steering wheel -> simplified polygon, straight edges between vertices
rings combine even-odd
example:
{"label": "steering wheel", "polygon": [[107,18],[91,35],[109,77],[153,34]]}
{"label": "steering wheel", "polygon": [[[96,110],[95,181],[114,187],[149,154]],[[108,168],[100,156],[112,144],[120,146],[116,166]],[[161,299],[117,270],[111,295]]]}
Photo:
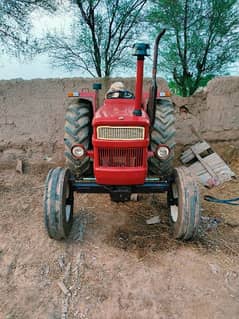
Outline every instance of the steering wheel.
{"label": "steering wheel", "polygon": [[131,92],[127,90],[121,91],[123,90],[118,90],[114,91],[111,91],[106,94],[106,98],[109,99],[116,99],[120,98],[127,99],[134,99],[134,94]]}

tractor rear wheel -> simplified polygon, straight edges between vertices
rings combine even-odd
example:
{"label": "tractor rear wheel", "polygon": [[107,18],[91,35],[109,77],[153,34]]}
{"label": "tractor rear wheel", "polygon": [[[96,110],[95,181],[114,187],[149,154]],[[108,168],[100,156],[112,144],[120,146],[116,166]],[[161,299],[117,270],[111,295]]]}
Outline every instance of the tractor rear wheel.
{"label": "tractor rear wheel", "polygon": [[44,200],[44,208],[45,226],[47,230],[49,237],[58,240],[65,238],[69,235],[72,226],[73,218],[73,201],[74,203],[73,193],[70,180],[70,170],[68,169],[58,167],[50,170],[46,179],[45,187]]}
{"label": "tractor rear wheel", "polygon": [[174,170],[173,181],[170,186],[170,189],[168,193],[168,201],[170,210],[169,214],[170,222],[172,226],[173,234],[176,239],[187,240],[194,238],[196,236],[198,228],[200,221],[201,214],[200,207],[200,195],[199,188],[196,181],[193,177],[188,169],[184,167],[179,167]]}
{"label": "tractor rear wheel", "polygon": [[87,156],[82,159],[75,159],[71,153],[71,149],[74,144],[82,144],[87,151],[91,145],[92,127],[91,129],[92,112],[92,108],[91,104],[86,101],[79,100],[78,102],[74,102],[68,107],[65,118],[64,135],[65,152],[66,164],[71,170],[75,176],[79,177],[85,175],[89,174],[91,168],[91,164],[90,157]]}
{"label": "tractor rear wheel", "polygon": [[175,141],[175,121],[174,108],[172,102],[168,100],[164,99],[158,99],[156,102],[155,115],[155,119],[151,130],[150,141],[150,147],[151,151],[156,151],[158,144],[166,144],[170,149],[170,157],[166,160],[160,160],[155,157],[150,157],[148,162],[149,172],[151,174],[159,176],[163,178],[166,178],[172,174],[173,168],[174,151]]}

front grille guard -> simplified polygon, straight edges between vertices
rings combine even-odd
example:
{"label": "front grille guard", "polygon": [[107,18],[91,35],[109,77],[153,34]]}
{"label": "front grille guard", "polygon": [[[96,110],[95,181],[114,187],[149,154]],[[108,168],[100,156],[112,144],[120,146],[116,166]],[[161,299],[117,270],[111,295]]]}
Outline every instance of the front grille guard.
{"label": "front grille guard", "polygon": [[134,147],[128,148],[114,148],[100,147],[99,149],[98,147],[99,161],[99,167],[110,168],[132,168],[143,167],[144,148],[139,148]]}

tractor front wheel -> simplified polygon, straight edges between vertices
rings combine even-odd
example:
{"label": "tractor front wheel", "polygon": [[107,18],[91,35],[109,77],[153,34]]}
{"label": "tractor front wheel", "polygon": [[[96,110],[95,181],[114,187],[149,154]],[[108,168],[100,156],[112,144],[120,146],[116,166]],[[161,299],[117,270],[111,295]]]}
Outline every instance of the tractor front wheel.
{"label": "tractor front wheel", "polygon": [[70,170],[68,169],[58,167],[50,170],[46,179],[44,198],[44,210],[45,224],[49,237],[58,240],[67,238],[70,232],[72,226],[73,218],[73,203],[74,199],[70,179]]}
{"label": "tractor front wheel", "polygon": [[170,222],[172,226],[173,234],[176,239],[187,240],[194,238],[196,236],[198,227],[200,222],[200,195],[199,188],[195,180],[188,169],[184,167],[179,167],[174,170],[173,177],[173,181],[170,186],[170,189],[168,193],[168,201],[170,210],[169,214]]}

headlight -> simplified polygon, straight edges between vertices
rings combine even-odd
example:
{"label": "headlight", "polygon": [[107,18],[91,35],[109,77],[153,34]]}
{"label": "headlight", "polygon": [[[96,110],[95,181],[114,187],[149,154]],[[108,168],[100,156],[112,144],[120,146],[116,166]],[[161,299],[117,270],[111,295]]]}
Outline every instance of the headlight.
{"label": "headlight", "polygon": [[74,157],[78,159],[80,159],[86,155],[86,152],[84,146],[80,144],[76,144],[78,145],[74,145],[71,150],[71,152],[73,156]]}
{"label": "headlight", "polygon": [[163,144],[162,144],[158,146],[155,153],[156,157],[161,160],[165,160],[169,158],[170,154],[170,150],[168,146]]}

